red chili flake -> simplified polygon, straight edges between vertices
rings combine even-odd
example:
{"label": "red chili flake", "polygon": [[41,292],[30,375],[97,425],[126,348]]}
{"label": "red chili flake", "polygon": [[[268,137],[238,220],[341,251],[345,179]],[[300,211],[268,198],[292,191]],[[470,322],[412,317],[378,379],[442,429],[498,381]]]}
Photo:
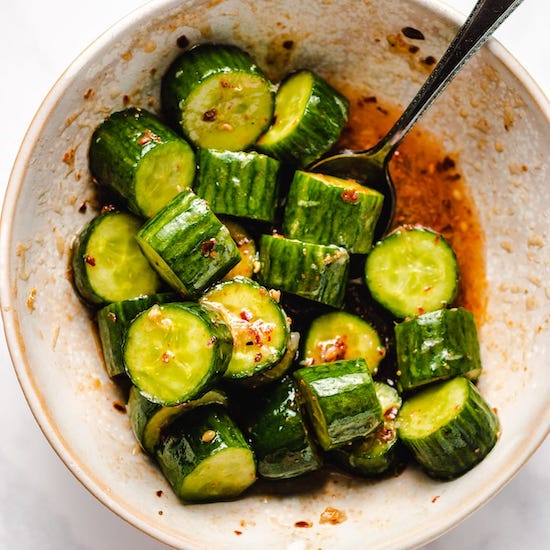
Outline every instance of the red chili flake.
{"label": "red chili flake", "polygon": [[144,145],[150,142],[151,142],[151,135],[150,137],[149,133],[144,133],[138,140],[138,144],[140,145]]}
{"label": "red chili flake", "polygon": [[234,530],[235,535],[239,535],[238,536],[243,534],[243,532],[238,530]]}
{"label": "red chili flake", "polygon": [[217,339],[217,337],[215,336],[213,336],[209,339],[208,344],[210,346],[211,346],[216,343]]}
{"label": "red chili flake", "polygon": [[342,192],[342,199],[346,202],[352,203],[356,203],[359,199],[359,194],[357,190],[353,189],[347,189]]}
{"label": "red chili flake", "polygon": [[88,255],[85,255],[84,258],[85,263],[93,267],[96,265],[96,259]]}
{"label": "red chili flake", "polygon": [[231,85],[228,81],[222,80],[220,83],[221,87],[224,88],[230,88],[231,86]]}
{"label": "red chili flake", "polygon": [[128,94],[124,94],[122,100],[124,105],[128,105],[130,102],[130,96]]}
{"label": "red chili flake", "polygon": [[156,496],[160,498],[161,497],[163,496],[163,491],[161,490],[157,490],[156,492]]}
{"label": "red chili flake", "polygon": [[85,93],[83,96],[83,98],[87,100],[88,99],[93,96],[94,92],[92,88],[89,88]]}
{"label": "red chili flake", "polygon": [[205,111],[203,115],[202,120],[206,122],[212,122],[216,120],[217,116],[217,111],[214,107],[212,109]]}
{"label": "red chili flake", "polygon": [[104,205],[101,209],[101,214],[108,213],[106,212],[111,212],[116,210],[116,207],[113,205]]}
{"label": "red chili flake", "polygon": [[246,321],[250,321],[253,317],[253,313],[246,309],[244,309],[239,313],[240,318]]}
{"label": "red chili flake", "polygon": [[108,312],[107,315],[107,317],[111,322],[116,323],[117,321],[117,317],[115,313],[113,312]]}
{"label": "red chili flake", "polygon": [[262,357],[262,354],[261,353],[257,353],[254,358],[254,360],[256,363],[261,361]]}
{"label": "red chili flake", "polygon": [[163,511],[161,510],[159,510],[158,513],[159,516],[162,516],[163,515]]}
{"label": "red chili flake", "polygon": [[440,497],[441,496],[437,495],[433,497],[431,501],[433,503],[435,503]]}
{"label": "red chili flake", "polygon": [[378,434],[378,439],[384,442],[387,442],[392,440],[394,434],[393,430],[389,427],[385,426],[383,426],[380,430]]}
{"label": "red chili flake", "polygon": [[215,237],[210,239],[206,241],[204,241],[201,245],[201,252],[203,256],[207,257],[212,255],[213,249],[216,243]]}
{"label": "red chili flake", "polygon": [[313,525],[313,523],[309,521],[302,520],[294,522],[296,523],[293,525],[298,528],[311,528]]}
{"label": "red chili flake", "polygon": [[126,413],[126,409],[125,405],[116,401],[114,402],[113,403],[113,408],[119,412],[122,413]]}
{"label": "red chili flake", "polygon": [[78,209],[79,212],[81,213],[85,213],[87,209],[87,200],[83,200],[81,204]]}

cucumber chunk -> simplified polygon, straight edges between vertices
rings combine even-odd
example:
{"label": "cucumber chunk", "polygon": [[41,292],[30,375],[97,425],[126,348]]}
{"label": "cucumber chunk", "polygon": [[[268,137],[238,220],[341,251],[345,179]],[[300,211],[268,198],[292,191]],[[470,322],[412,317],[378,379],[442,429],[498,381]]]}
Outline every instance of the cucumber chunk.
{"label": "cucumber chunk", "polygon": [[451,308],[430,312],[395,325],[397,365],[397,383],[400,391],[408,391],[429,383],[459,375],[475,380],[481,375],[482,368],[476,324],[473,314],[464,308]]}
{"label": "cucumber chunk", "polygon": [[375,328],[368,322],[356,315],[345,311],[337,311],[324,314],[313,320],[307,333],[303,351],[303,365],[313,365],[332,362],[345,359],[364,358],[371,372],[375,375],[379,364],[386,354],[386,350]]}
{"label": "cucumber chunk", "polygon": [[125,199],[129,209],[140,216],[149,217],[155,214],[177,194],[192,185],[196,169],[194,152],[190,145],[153,114],[141,109],[132,108],[112,114],[97,127],[92,136],[89,151],[89,163],[92,176],[101,183],[109,186]]}
{"label": "cucumber chunk", "polygon": [[412,452],[418,462],[431,477],[449,479],[462,475],[484,459],[497,441],[499,430],[499,419],[471,381],[461,376],[445,381],[439,382],[421,390],[410,398],[405,400],[398,417],[398,436]]}
{"label": "cucumber chunk", "polygon": [[238,249],[228,230],[213,213],[204,199],[199,198],[191,191],[184,191],[178,195],[165,207],[146,222],[137,234],[137,241],[145,255],[161,276],[172,288],[185,296],[196,297],[208,286],[218,280],[240,261],[240,255]]}
{"label": "cucumber chunk", "polygon": [[279,161],[257,152],[225,151],[210,149],[199,149],[198,154],[198,170],[193,188],[197,195],[205,199],[216,214],[223,214],[230,215],[274,223],[277,203],[279,198]]}
{"label": "cucumber chunk", "polygon": [[397,435],[396,419],[402,402],[398,392],[387,384],[379,382],[374,382],[376,393],[382,409],[383,424],[368,436],[345,445],[331,452],[331,457],[343,468],[353,473],[366,477],[377,476],[387,473],[398,461],[400,442]]}
{"label": "cucumber chunk", "polygon": [[286,314],[282,308],[270,294],[268,290],[252,280],[238,276],[235,279],[217,284],[201,296],[200,303],[218,311],[231,331],[233,342],[232,357],[223,377],[230,379],[238,379],[247,378],[269,369],[279,362],[285,353],[289,335],[289,327]]}
{"label": "cucumber chunk", "polygon": [[383,195],[374,190],[359,184],[353,180],[302,171],[296,171],[291,183],[285,206],[283,224],[283,234],[287,237],[320,244],[332,244],[344,247],[351,253],[366,254],[371,248],[376,224],[380,215],[383,201]]}
{"label": "cucumber chunk", "polygon": [[335,307],[340,307],[343,303],[349,268],[349,254],[344,248],[333,245],[320,245],[282,237],[277,235],[262,235],[260,239],[260,264],[259,281],[265,286],[294,294]]}
{"label": "cucumber chunk", "polygon": [[142,395],[136,387],[132,385],[130,389],[127,410],[129,418],[134,434],[144,451],[153,456],[160,441],[162,430],[182,414],[200,406],[215,404],[227,406],[228,400],[227,395],[219,389],[213,389],[198,398],[188,401],[179,405],[167,407],[150,401]]}
{"label": "cucumber chunk", "polygon": [[175,59],[162,79],[161,98],[163,109],[168,119],[178,125],[189,140],[198,147],[223,149],[237,151],[250,147],[265,130],[271,121],[274,108],[274,93],[272,85],[249,55],[235,46],[206,44],[201,44],[190,49]]}
{"label": "cucumber chunk", "polygon": [[117,211],[110,211],[93,218],[77,236],[72,247],[71,265],[74,283],[83,300],[96,305],[105,305],[111,302],[121,301],[143,295],[153,294],[160,290],[162,282],[141,251],[136,241],[136,237],[142,221],[129,213]]}
{"label": "cucumber chunk", "polygon": [[368,256],[365,265],[365,278],[367,286],[374,299],[394,315],[399,318],[411,317],[450,305],[456,296],[458,281],[458,267],[455,253],[443,236],[427,228],[415,226],[401,226],[376,244]]}
{"label": "cucumber chunk", "polygon": [[258,464],[258,473],[261,477],[272,480],[293,478],[321,468],[322,462],[313,439],[309,434],[302,417],[302,412],[298,402],[295,384],[292,378],[286,378],[278,384],[273,385],[259,393],[255,400],[255,404],[247,413],[247,424],[245,432],[248,436]]}
{"label": "cucumber chunk", "polygon": [[126,373],[123,355],[124,343],[126,332],[132,320],[140,313],[156,304],[168,302],[177,301],[178,297],[175,293],[163,293],[137,297],[109,304],[97,312],[97,319],[98,331],[107,372],[111,378]]}
{"label": "cucumber chunk", "polygon": [[256,479],[256,466],[253,454],[242,433],[224,409],[217,404],[194,409],[183,415],[169,426],[163,433],[156,453],[156,457],[161,469],[178,497],[184,501],[198,502],[226,500],[240,496]]}
{"label": "cucumber chunk", "polygon": [[266,133],[259,138],[257,146],[260,150],[281,160],[303,167],[308,165],[318,159],[336,143],[349,115],[349,101],[322,78],[310,70],[304,69],[290,75],[281,83],[275,99],[275,107],[274,122]]}
{"label": "cucumber chunk", "polygon": [[370,372],[365,361],[360,358],[301,368],[294,372],[295,378],[318,441],[324,450],[330,450],[373,432],[382,422],[382,412]]}
{"label": "cucumber chunk", "polygon": [[221,378],[231,359],[232,339],[228,328],[219,314],[210,308],[191,302],[182,302],[156,305],[138,315],[132,322],[127,331],[124,350],[124,359],[127,372],[132,382],[148,400],[165,406],[176,405],[195,398],[208,390]]}

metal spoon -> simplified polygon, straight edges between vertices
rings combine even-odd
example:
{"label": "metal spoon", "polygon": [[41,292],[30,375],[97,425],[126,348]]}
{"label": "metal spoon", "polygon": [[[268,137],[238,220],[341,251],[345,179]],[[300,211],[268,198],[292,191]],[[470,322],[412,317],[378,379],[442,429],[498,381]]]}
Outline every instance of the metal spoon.
{"label": "metal spoon", "polygon": [[392,226],[396,205],[396,197],[395,188],[389,172],[389,162],[400,143],[420,117],[442,92],[457,73],[509,15],[523,0],[479,0],[465,22],[432,72],[404,112],[387,134],[378,144],[368,150],[360,151],[345,150],[337,154],[321,160],[311,166],[310,170],[321,173],[354,179],[367,186],[376,189],[384,195],[384,205],[375,232],[375,239],[382,237]]}

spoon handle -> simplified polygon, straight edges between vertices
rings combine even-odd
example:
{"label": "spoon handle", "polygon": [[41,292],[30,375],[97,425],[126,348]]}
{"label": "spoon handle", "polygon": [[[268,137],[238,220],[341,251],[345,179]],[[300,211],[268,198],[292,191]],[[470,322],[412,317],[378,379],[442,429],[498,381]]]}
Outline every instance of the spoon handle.
{"label": "spoon handle", "polygon": [[524,0],[479,0],[463,25],[434,69],[407,108],[388,133],[386,137],[378,147],[378,151],[384,151],[384,157],[388,159],[418,119],[435,100],[465,63],[470,59],[507,17]]}

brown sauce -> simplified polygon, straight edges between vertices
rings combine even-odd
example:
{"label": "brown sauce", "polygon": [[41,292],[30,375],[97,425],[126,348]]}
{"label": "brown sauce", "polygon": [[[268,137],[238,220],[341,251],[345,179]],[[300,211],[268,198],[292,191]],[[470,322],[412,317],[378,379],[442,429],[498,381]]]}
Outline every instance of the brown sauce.
{"label": "brown sauce", "polygon": [[[437,230],[447,239],[457,255],[459,267],[459,292],[455,303],[472,311],[478,323],[482,323],[485,316],[487,286],[484,255],[484,235],[471,192],[458,168],[456,156],[442,148],[435,136],[419,125],[405,138],[391,162],[390,169],[396,188],[397,206],[395,225],[406,224],[418,224]],[[344,94],[352,101],[348,126],[343,133],[339,146],[355,150],[365,149],[377,143],[390,128],[401,112],[390,106],[380,104],[375,97],[365,97],[353,91],[343,89]]]}

